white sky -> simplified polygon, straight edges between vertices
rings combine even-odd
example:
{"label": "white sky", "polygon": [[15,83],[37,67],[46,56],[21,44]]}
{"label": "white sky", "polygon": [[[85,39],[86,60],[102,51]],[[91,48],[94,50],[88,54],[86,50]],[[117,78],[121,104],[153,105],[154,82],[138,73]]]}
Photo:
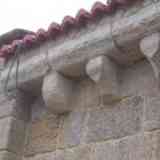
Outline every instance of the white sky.
{"label": "white sky", "polygon": [[[0,9],[0,18],[1,22],[0,27],[0,34],[4,33],[15,28],[21,28],[33,31],[35,31],[39,28],[43,28],[47,29],[48,25],[52,22],[54,21],[60,23],[65,15],[69,15],[74,16],[80,8],[84,8],[88,10],[88,12],[91,8],[91,7],[96,0],[1,0]],[[106,0],[98,0],[105,3],[106,3]]]}

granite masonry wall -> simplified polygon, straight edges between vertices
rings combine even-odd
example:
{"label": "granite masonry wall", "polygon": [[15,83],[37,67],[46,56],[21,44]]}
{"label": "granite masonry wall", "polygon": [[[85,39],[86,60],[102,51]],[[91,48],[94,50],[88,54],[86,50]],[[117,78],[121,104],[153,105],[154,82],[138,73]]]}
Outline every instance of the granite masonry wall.
{"label": "granite masonry wall", "polygon": [[[99,95],[99,91],[91,80],[87,79],[76,83],[79,83],[73,106],[76,106],[72,112],[62,115],[55,115],[47,110],[41,97],[36,98],[31,106],[32,109],[30,118],[28,122],[25,139],[25,145],[23,155],[24,160],[160,160],[160,98],[158,84],[153,72],[152,68],[149,63],[145,61],[141,61],[134,65],[126,68],[121,68],[119,78],[121,98],[110,105],[106,105],[102,98]],[[18,147],[13,142],[10,148],[14,145],[13,152],[7,152],[13,150],[2,150],[0,153],[0,157],[6,156],[13,153],[12,157],[16,156],[14,149]],[[0,123],[9,123],[10,116],[4,117],[0,119]],[[14,132],[20,132],[20,137],[24,134],[17,130]],[[0,107],[8,108],[8,105]],[[2,125],[0,125],[3,129],[6,128]],[[2,159],[8,160],[8,158],[0,158]],[[0,144],[2,144],[2,138]],[[13,159],[18,160],[15,158],[10,158]]]}
{"label": "granite masonry wall", "polygon": [[[30,94],[15,90],[6,94],[0,87],[0,160],[160,160],[160,93],[159,82],[156,78],[150,63],[146,60],[142,60],[138,59],[138,62],[126,67],[118,67],[118,83],[119,97],[111,103],[106,102],[104,97],[101,97],[101,91],[93,81],[86,76],[81,79],[76,81],[76,91],[73,95],[73,100],[69,107],[74,109],[69,113],[63,114],[55,114],[48,109],[45,104],[41,95],[34,97]],[[139,3],[125,11],[123,7],[114,18],[118,20],[121,16],[126,17],[138,12],[140,8],[154,3],[156,6],[156,0],[145,0],[139,6]],[[41,70],[41,67],[46,74],[46,67],[44,67],[47,63],[36,66],[34,64],[38,58],[44,60],[43,56],[38,54],[28,65],[32,67],[27,72],[25,69],[21,77],[25,78],[36,73],[38,77]],[[142,33],[135,27],[145,26],[144,28],[149,30],[147,26],[153,28],[145,22],[145,18],[142,18],[142,23],[138,20],[132,30],[128,37],[126,36],[130,30],[125,31],[125,35],[128,39],[136,37],[136,33]],[[136,55],[129,51],[137,48],[130,46],[124,49],[129,52],[129,57],[134,59]],[[73,60],[75,59],[70,57],[75,53],[71,50],[71,54],[67,57],[64,53],[64,61]],[[77,60],[81,59],[84,55],[83,50],[78,49]],[[148,17],[153,20],[152,25],[154,26],[156,14],[150,14],[154,17]],[[95,46],[86,50],[90,53],[95,52]],[[118,40],[120,47],[123,40],[123,35]],[[126,53],[121,53],[117,59],[122,59]],[[101,48],[109,41],[102,41]],[[158,13],[159,6],[153,9]],[[105,19],[100,24],[106,23]],[[130,20],[126,23],[132,24]],[[101,50],[96,50],[98,52],[101,54]],[[64,47],[62,51],[66,52]],[[138,17],[133,17],[134,20]],[[30,73],[31,70],[35,72]],[[134,36],[131,34],[133,32]],[[83,54],[81,55],[81,50]]]}
{"label": "granite masonry wall", "polygon": [[23,93],[17,91],[13,91],[7,94],[7,95],[4,93],[0,95],[0,160],[21,160],[23,155],[26,133],[28,127],[28,123],[30,118],[30,99]]}

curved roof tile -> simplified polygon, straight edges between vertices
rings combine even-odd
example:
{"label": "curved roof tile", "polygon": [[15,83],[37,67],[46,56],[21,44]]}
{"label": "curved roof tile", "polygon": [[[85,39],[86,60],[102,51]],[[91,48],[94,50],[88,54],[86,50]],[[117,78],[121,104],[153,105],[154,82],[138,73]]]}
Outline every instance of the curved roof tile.
{"label": "curved roof tile", "polygon": [[78,25],[83,26],[88,23],[88,22],[92,20],[92,15],[84,9],[80,9],[77,13],[76,18]]}

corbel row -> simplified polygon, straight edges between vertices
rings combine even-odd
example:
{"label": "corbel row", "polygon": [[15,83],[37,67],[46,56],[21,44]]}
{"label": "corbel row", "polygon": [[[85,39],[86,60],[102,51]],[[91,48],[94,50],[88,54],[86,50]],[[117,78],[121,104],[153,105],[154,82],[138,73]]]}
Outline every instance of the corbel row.
{"label": "corbel row", "polygon": [[[105,104],[110,104],[116,100],[120,98],[120,95],[118,87],[118,79],[117,77],[118,67],[116,63],[112,61],[109,57],[103,55],[92,58],[85,65],[85,71],[87,76],[92,80],[99,90],[100,95],[104,100]],[[70,112],[72,110],[71,103],[73,102],[74,98],[74,94],[77,87],[75,81],[55,71],[52,71],[45,76],[43,83],[42,92],[44,100],[49,109],[53,111],[53,112],[60,113]],[[159,83],[160,73],[160,33],[158,32],[157,32],[143,38],[140,42],[140,49],[141,51],[148,60],[152,67],[155,75]]]}
{"label": "corbel row", "polygon": [[[51,71],[44,76],[42,91],[43,98],[45,102],[48,109],[55,113],[61,114],[72,111],[73,101],[74,103],[75,92],[78,87],[77,88],[78,83],[72,79],[52,69],[52,71]],[[97,92],[99,92],[100,96],[105,104],[110,104],[121,98],[121,96],[119,90],[118,78],[118,74],[117,74],[119,69],[116,63],[109,58],[109,57],[102,55],[98,56],[90,59],[85,65],[85,72],[88,77],[92,80],[97,87]],[[160,33],[158,32],[151,35],[144,37],[140,42],[140,48],[142,52],[148,60],[150,63],[152,67],[156,77],[159,83],[160,73]]]}
{"label": "corbel row", "polygon": [[[42,90],[43,98],[45,102],[47,107],[52,111],[59,114],[62,114],[66,112],[70,112],[72,110],[71,105],[74,99],[74,94],[77,87],[76,88],[77,83],[75,81],[64,76],[62,74],[55,71],[51,71],[51,72],[47,74],[44,78]],[[118,95],[118,90],[117,69],[117,65],[113,62],[107,57],[102,55],[89,60],[85,67],[86,71],[86,75],[97,85],[100,91],[101,97],[105,99],[105,103],[111,103],[117,99]]]}

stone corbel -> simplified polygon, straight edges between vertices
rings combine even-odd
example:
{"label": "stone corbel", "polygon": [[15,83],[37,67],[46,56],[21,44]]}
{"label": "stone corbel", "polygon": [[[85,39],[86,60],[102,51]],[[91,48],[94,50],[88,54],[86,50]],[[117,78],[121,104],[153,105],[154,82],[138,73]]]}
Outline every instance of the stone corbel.
{"label": "stone corbel", "polygon": [[160,75],[160,32],[159,34],[158,32],[148,36],[141,40],[140,44],[140,48],[142,52],[148,60],[150,63],[152,67],[156,78],[157,78],[158,82],[159,85]]}
{"label": "stone corbel", "polygon": [[103,103],[108,104],[112,103],[116,101],[120,98],[119,96],[118,87],[117,70],[117,65],[108,58],[109,57],[103,56],[99,56],[92,59],[87,63],[86,68],[86,72],[88,76],[89,76],[91,80],[93,80],[99,89],[100,93],[100,95],[103,99]]}
{"label": "stone corbel", "polygon": [[62,114],[68,112],[70,112],[72,109],[71,101],[72,101],[74,93],[74,82],[71,80],[65,77],[59,73],[55,71],[53,71],[47,74],[44,78],[43,84],[42,91],[43,98],[48,109],[54,113],[58,114]]}

